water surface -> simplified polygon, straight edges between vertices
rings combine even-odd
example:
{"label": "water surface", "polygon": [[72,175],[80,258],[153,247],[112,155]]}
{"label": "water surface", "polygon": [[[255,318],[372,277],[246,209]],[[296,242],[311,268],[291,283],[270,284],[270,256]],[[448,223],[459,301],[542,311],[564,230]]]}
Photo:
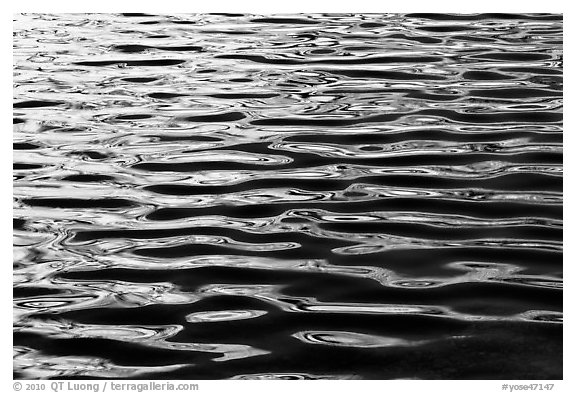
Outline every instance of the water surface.
{"label": "water surface", "polygon": [[132,14],[27,14],[14,16],[14,374],[19,378],[243,379],[562,379],[562,16],[545,14],[310,14],[280,15],[222,14],[162,15]]}

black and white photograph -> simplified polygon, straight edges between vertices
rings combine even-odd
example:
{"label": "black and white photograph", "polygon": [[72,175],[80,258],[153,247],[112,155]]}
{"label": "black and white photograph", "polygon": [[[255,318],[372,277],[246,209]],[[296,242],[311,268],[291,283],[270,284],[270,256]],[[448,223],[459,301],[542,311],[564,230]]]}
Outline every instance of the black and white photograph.
{"label": "black and white photograph", "polygon": [[13,158],[12,184],[13,252],[13,390],[35,390],[28,380],[61,380],[63,385],[44,384],[46,392],[102,391],[102,386],[70,381],[119,383],[124,380],[185,383],[191,392],[209,380],[502,380],[487,392],[556,391],[563,377],[563,13],[508,12],[388,12],[384,2],[380,12],[344,12],[191,12],[187,13],[125,12],[21,12],[12,14]]}

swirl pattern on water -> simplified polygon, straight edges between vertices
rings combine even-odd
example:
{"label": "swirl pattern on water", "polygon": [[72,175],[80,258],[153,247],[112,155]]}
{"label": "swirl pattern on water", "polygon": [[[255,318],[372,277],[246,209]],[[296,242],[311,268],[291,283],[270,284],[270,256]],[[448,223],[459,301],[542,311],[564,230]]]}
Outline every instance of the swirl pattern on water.
{"label": "swirl pattern on water", "polygon": [[246,15],[236,14],[150,15],[16,14],[14,30],[14,373],[19,378],[320,379],[456,378],[539,379],[562,378],[562,16],[540,14],[381,14]]}

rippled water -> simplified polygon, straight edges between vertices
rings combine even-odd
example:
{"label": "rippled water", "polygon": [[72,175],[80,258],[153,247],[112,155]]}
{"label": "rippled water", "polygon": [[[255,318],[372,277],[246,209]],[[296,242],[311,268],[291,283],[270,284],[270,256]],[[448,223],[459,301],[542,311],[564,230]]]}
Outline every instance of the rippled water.
{"label": "rippled water", "polygon": [[19,378],[271,379],[275,378],[354,379],[562,378],[562,17],[558,15],[323,14],[266,16],[231,14],[173,15],[47,15],[27,14],[14,17],[14,373]]}

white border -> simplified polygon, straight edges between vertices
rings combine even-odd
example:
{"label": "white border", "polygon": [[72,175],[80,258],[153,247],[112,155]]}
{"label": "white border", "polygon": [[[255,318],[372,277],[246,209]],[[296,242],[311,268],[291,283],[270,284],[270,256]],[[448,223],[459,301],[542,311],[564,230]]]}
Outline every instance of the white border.
{"label": "white border", "polygon": [[[12,14],[22,12],[61,13],[92,12],[112,13],[117,12],[180,13],[231,12],[260,14],[333,12],[377,13],[430,12],[463,13],[490,12],[540,12],[563,13],[565,42],[572,42],[574,28],[570,2],[554,0],[542,1],[479,0],[474,1],[452,0],[404,1],[364,0],[345,1],[329,0],[290,0],[286,1],[246,0],[175,1],[167,0],[146,2],[133,0],[64,1],[60,0],[6,0],[2,6],[3,22],[1,28],[3,62],[2,67],[2,123],[4,127],[0,131],[0,141],[3,151],[0,156],[3,191],[0,197],[2,204],[1,217],[2,233],[0,237],[2,254],[1,276],[4,281],[1,286],[2,323],[0,329],[2,340],[1,372],[0,387],[12,392],[12,327],[9,323],[12,312],[11,258],[12,240],[10,223],[12,214],[11,199],[8,189],[12,183],[11,156],[8,150],[11,145],[12,91],[12,65],[8,57],[12,58],[12,42],[11,38]],[[492,392],[501,391],[501,384],[509,381],[302,381],[294,383],[290,381],[198,381],[201,392],[230,390],[243,392],[276,389],[287,392],[295,389],[337,391],[347,391],[354,389],[384,392],[412,391],[465,392]],[[564,332],[564,381],[540,381],[556,383],[553,392],[575,391],[573,354],[574,345],[573,290],[574,254],[570,240],[566,245],[564,270],[568,283],[564,292],[565,317]],[[576,133],[572,114],[569,109],[565,114],[565,164],[564,210],[565,239],[576,239],[572,224],[574,216],[574,178],[573,174],[575,159],[570,153],[576,143]],[[565,75],[565,108],[571,108],[574,83],[572,75],[574,60],[568,44],[564,49],[568,71]]]}
{"label": "white border", "polygon": [[222,12],[236,12],[260,14],[282,13],[346,12],[363,13],[367,12],[380,13],[429,12],[464,13],[489,12],[539,12],[562,13],[567,9],[566,2],[558,0],[539,1],[531,0],[522,1],[518,0],[481,0],[473,1],[451,0],[437,0],[433,1],[419,0],[407,0],[390,2],[371,0],[356,0],[348,1],[326,0],[287,0],[283,1],[261,0],[214,0],[199,2],[167,0],[146,2],[134,0],[115,1],[111,0],[88,1],[52,0],[48,1],[36,0],[22,0],[9,5],[16,12],[33,12],[52,13],[75,12],[122,12],[189,13]]}

